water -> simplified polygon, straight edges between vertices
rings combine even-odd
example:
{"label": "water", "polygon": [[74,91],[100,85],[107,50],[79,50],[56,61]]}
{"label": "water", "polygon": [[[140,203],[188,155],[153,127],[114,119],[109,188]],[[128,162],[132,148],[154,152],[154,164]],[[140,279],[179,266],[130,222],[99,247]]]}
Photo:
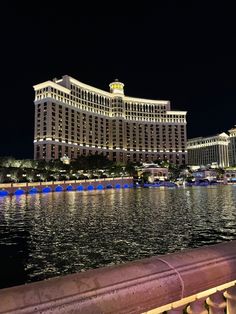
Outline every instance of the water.
{"label": "water", "polygon": [[160,254],[164,254],[190,248],[236,239],[236,186],[217,186],[212,187],[197,187],[182,189],[128,189],[84,192],[66,192],[6,197],[0,198],[0,288],[21,284],[108,265],[112,265]]}

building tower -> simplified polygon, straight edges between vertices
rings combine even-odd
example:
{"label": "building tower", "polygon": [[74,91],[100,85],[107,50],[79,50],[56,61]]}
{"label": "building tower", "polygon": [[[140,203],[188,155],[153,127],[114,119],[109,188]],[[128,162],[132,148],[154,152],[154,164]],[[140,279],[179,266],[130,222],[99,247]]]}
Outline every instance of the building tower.
{"label": "building tower", "polygon": [[235,127],[231,129],[227,132],[229,132],[229,164],[230,166],[234,166],[235,168],[236,164],[236,125]]}

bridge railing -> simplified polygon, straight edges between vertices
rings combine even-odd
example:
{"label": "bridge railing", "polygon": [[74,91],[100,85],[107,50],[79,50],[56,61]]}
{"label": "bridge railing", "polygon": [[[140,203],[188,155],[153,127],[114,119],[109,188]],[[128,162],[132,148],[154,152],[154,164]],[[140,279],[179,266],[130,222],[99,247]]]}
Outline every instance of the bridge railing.
{"label": "bridge railing", "polygon": [[0,290],[0,313],[28,314],[33,313],[81,313],[85,314],[114,313],[124,314],[137,313],[155,314],[159,313],[178,314],[186,313],[193,314],[224,314],[236,314],[236,240],[211,246],[183,251],[167,255],[163,255],[109,267],[101,268],[24,285]]}
{"label": "bridge railing", "polygon": [[113,177],[103,178],[93,179],[73,180],[54,181],[50,181],[32,182],[28,182],[14,183],[16,182],[8,183],[0,183],[0,189],[2,189],[14,187],[36,186],[39,185],[52,185],[69,184],[86,183],[84,182],[88,183],[108,181],[120,181],[133,180],[133,177],[124,176],[122,177]]}

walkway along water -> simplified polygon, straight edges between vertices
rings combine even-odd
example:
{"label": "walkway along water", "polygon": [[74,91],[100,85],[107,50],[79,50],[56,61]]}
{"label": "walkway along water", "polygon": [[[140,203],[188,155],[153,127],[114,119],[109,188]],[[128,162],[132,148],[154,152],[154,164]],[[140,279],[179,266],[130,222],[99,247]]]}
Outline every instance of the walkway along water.
{"label": "walkway along water", "polygon": [[133,187],[133,177],[119,177],[117,178],[106,178],[102,179],[82,180],[58,181],[45,182],[15,183],[6,183],[0,184],[0,196],[13,195],[21,195],[27,193],[32,194],[41,192],[45,193],[49,192],[72,191],[79,190],[77,191],[90,190],[100,190],[114,188],[118,189],[121,188],[128,188]]}

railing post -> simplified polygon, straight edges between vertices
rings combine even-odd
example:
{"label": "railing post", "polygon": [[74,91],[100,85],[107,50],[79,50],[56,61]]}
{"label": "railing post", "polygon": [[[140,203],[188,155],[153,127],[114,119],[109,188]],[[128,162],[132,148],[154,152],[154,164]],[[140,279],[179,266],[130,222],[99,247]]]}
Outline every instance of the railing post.
{"label": "railing post", "polygon": [[208,312],[205,306],[205,299],[201,299],[197,300],[191,303],[187,308],[187,313],[190,314],[208,314]]}
{"label": "railing post", "polygon": [[225,300],[223,296],[223,292],[221,291],[219,291],[209,296],[206,300],[206,302],[209,306],[209,314],[223,314],[225,313],[224,309],[226,308],[226,304]]}
{"label": "railing post", "polygon": [[236,286],[232,287],[228,289],[227,290],[224,294],[225,298],[226,296],[227,304],[227,314],[235,314],[236,312]]}
{"label": "railing post", "polygon": [[186,305],[184,305],[177,308],[173,309],[172,309],[166,313],[170,314],[183,314],[183,311],[186,307]]}

